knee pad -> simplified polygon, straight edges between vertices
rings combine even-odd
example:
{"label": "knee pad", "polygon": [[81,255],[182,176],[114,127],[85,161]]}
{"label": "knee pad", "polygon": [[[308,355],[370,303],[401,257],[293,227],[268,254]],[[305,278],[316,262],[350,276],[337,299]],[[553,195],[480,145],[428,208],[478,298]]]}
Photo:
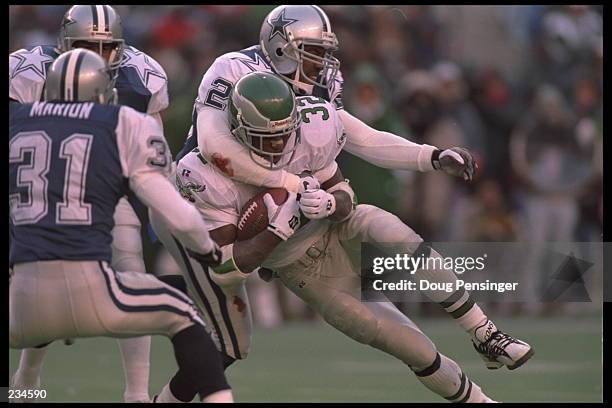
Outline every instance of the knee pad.
{"label": "knee pad", "polygon": [[326,321],[331,325],[353,339],[361,343],[369,345],[377,336],[378,332],[378,318],[358,300],[345,293],[340,293],[328,302],[321,314]]}

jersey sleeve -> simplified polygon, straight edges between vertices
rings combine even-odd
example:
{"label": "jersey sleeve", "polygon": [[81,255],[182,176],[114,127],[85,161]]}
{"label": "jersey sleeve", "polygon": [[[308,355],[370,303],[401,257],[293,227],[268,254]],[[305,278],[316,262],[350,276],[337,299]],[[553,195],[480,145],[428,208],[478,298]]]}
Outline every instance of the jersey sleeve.
{"label": "jersey sleeve", "polygon": [[35,64],[31,61],[30,53],[24,48],[14,52],[9,55],[9,98],[21,103],[33,103],[41,100],[45,82],[46,72],[40,64]]}
{"label": "jersey sleeve", "polygon": [[123,174],[125,178],[130,178],[130,184],[141,182],[154,173],[167,177],[171,174],[171,154],[162,130],[154,119],[131,108],[124,106],[119,110],[118,122],[116,130],[117,142]]}
{"label": "jersey sleeve", "polygon": [[239,199],[231,181],[214,170],[209,164],[205,164],[198,158],[196,153],[190,153],[178,163],[175,181],[181,196],[196,207],[211,230],[230,224],[236,225],[239,217]]}
{"label": "jersey sleeve", "polygon": [[[309,116],[309,125],[314,128],[308,130],[308,141],[313,151],[312,164],[312,168],[315,174],[324,169],[334,168],[332,173],[326,178],[322,179],[317,176],[320,181],[324,181],[332,176],[337,168],[335,161],[345,145],[346,139],[345,130],[342,122],[336,110],[333,103],[326,102],[323,106],[329,114],[328,120],[323,114],[318,114]],[[319,173],[320,177],[326,173]]]}
{"label": "jersey sleeve", "polygon": [[150,81],[149,89],[152,95],[147,108],[147,114],[155,114],[163,111],[168,108],[169,104],[168,79],[165,71],[161,65],[155,60],[149,57],[150,59],[150,63],[154,68],[157,74],[155,80]]}
{"label": "jersey sleeve", "polygon": [[124,105],[120,110],[116,129],[117,143],[123,175],[129,178],[130,187],[137,196],[152,212],[156,213],[178,239],[191,249],[204,254],[210,252],[214,245],[208,233],[209,228],[193,206],[184,201],[168,179],[171,172],[171,160],[170,151],[163,136],[163,133],[155,120],[149,116],[138,112]]}

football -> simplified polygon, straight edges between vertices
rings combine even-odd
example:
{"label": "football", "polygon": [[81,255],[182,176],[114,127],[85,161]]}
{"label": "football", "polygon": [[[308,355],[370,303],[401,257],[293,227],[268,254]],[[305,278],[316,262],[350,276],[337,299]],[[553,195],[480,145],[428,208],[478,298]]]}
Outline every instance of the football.
{"label": "football", "polygon": [[274,188],[262,191],[247,201],[241,210],[237,228],[237,240],[242,241],[250,239],[266,229],[269,221],[267,213],[267,209],[264,203],[263,196],[268,193],[271,195],[277,205],[284,203],[287,200],[288,194],[286,190],[282,188]]}

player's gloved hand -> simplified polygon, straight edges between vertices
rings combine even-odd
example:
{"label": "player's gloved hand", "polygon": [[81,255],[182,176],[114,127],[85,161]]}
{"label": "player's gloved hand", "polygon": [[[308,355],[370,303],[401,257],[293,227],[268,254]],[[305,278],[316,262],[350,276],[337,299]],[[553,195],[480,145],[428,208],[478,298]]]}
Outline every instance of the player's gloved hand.
{"label": "player's gloved hand", "polygon": [[301,195],[307,190],[311,190],[320,189],[320,183],[315,177],[311,176],[307,176],[300,178],[300,182],[298,192],[298,200]]}
{"label": "player's gloved hand", "polygon": [[287,200],[279,206],[275,202],[270,194],[266,194],[262,197],[267,209],[269,223],[267,229],[285,241],[290,238],[300,225],[300,221],[299,206],[297,200],[297,194],[289,191]]}
{"label": "player's gloved hand", "polygon": [[299,202],[299,206],[303,214],[310,219],[323,219],[333,214],[336,209],[336,200],[333,195],[321,189],[317,189],[315,190],[306,190],[301,196]]}
{"label": "player's gloved hand", "polygon": [[189,256],[190,256],[200,263],[204,263],[210,266],[217,266],[221,264],[222,253],[220,249],[216,243],[211,239],[213,247],[211,251],[205,254],[199,253],[186,247],[186,250]]}
{"label": "player's gloved hand", "polygon": [[477,165],[474,160],[472,154],[466,149],[459,147],[452,147],[454,148],[443,150],[435,150],[432,156],[432,163],[435,170],[442,170],[448,174],[459,177],[463,177],[464,181],[471,181],[473,177]]}

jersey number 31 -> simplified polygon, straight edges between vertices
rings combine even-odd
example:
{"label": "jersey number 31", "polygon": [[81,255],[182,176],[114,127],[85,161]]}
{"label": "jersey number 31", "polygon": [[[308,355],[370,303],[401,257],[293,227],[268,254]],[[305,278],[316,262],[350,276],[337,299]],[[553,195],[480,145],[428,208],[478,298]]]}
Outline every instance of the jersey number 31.
{"label": "jersey number 31", "polygon": [[[11,221],[15,225],[34,224],[46,216],[49,210],[48,189],[49,182],[47,177],[51,164],[51,150],[52,140],[43,130],[32,132],[20,132],[9,142],[9,163],[20,163],[24,161],[26,153],[30,153],[31,157],[29,164],[20,165],[17,170],[16,186],[27,189],[26,199],[22,201],[19,193],[9,195]],[[59,158],[67,161],[64,179],[63,194],[63,201],[55,204],[55,224],[74,225],[92,225],[91,204],[85,202],[85,184],[94,135],[75,133],[62,141],[59,150]]]}

